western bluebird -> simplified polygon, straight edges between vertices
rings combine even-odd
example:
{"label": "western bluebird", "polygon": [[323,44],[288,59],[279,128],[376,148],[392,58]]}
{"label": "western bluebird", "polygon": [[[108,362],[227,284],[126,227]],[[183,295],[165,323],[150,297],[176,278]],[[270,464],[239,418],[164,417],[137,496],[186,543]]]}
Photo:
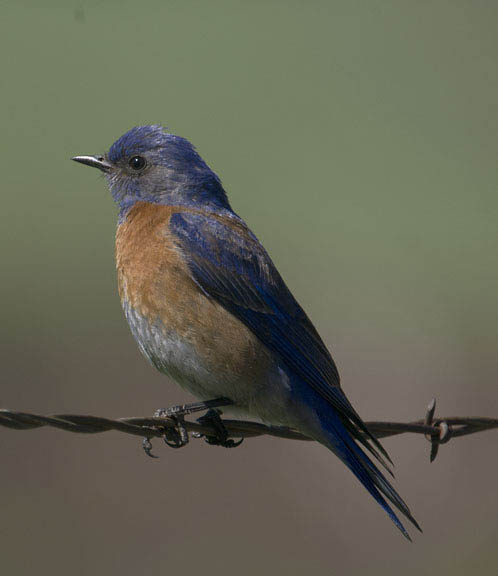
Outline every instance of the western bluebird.
{"label": "western bluebird", "polygon": [[116,240],[116,261],[120,296],[125,315],[140,349],[155,367],[202,400],[226,398],[239,413],[255,417],[268,424],[292,427],[326,446],[344,462],[407,538],[408,534],[391,507],[388,501],[418,527],[407,506],[364,450],[368,451],[389,471],[384,458],[389,458],[377,439],[373,437],[342,391],[336,365],[312,323],[294,298],[263,247],[241,218],[232,210],[219,178],[206,164],[188,140],[169,133],[160,124],[132,128],[112,145],[107,154],[100,156],[76,156],[73,160],[98,168],[104,172],[119,212]]}

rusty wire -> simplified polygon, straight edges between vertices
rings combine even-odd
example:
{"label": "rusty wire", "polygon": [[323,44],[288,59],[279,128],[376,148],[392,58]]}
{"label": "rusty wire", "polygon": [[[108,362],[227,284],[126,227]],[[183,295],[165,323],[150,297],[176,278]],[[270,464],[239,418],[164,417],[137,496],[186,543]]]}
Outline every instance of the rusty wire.
{"label": "rusty wire", "polygon": [[[46,416],[37,414],[0,409],[0,425],[14,430],[29,430],[47,426],[70,432],[92,434],[113,430],[145,438],[165,438],[168,431],[177,429],[179,420],[171,417],[137,417],[112,419],[87,415],[61,414]],[[366,426],[375,437],[382,438],[407,433],[423,434],[431,445],[430,458],[431,462],[436,458],[440,444],[446,443],[451,439],[487,430],[498,429],[498,419],[479,417],[474,418],[462,417],[434,417],[436,403],[434,398],[429,405],[424,419],[406,423],[401,422],[381,421],[366,422]],[[282,438],[307,441],[311,439],[290,428],[269,426],[254,422],[225,419],[222,420],[230,438],[248,438],[266,435]],[[182,419],[181,424],[182,428],[195,437],[209,438],[216,434],[216,430],[208,423]]]}

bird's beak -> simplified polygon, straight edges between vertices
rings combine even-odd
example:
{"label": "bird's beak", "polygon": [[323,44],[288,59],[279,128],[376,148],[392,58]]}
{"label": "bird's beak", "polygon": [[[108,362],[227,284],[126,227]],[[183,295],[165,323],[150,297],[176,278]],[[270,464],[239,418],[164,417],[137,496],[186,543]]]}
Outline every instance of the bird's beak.
{"label": "bird's beak", "polygon": [[106,161],[105,157],[101,155],[95,156],[85,156],[76,156],[71,159],[75,161],[92,167],[97,168],[107,173],[112,167],[110,163]]}

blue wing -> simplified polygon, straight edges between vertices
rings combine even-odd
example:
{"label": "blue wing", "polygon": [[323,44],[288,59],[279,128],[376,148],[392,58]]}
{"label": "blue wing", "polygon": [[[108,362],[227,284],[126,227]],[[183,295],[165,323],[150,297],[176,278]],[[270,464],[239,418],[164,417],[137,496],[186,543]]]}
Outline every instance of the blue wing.
{"label": "blue wing", "polygon": [[387,498],[420,529],[403,500],[355,442],[361,443],[387,468],[381,454],[389,458],[377,439],[372,436],[341,390],[339,376],[334,361],[311,322],[290,292],[263,247],[241,219],[232,213],[221,215],[190,212],[176,212],[170,218],[170,228],[186,257],[194,279],[204,292],[219,303],[239,319],[270,349],[281,358],[295,376],[315,390],[322,399],[329,404],[340,422],[329,430],[334,442],[343,447],[337,452],[408,539],[408,534],[380,493]]}
{"label": "blue wing", "polygon": [[340,380],[336,366],[329,352],[308,317],[289,291],[266,251],[240,218],[234,215],[219,216],[188,212],[177,212],[172,215],[169,228],[177,236],[180,246],[186,255],[195,280],[203,290],[248,326],[265,345],[279,356],[293,373],[310,386],[335,409],[349,432],[384,464],[380,452],[388,459],[388,455],[378,441],[368,431],[340,388]]}

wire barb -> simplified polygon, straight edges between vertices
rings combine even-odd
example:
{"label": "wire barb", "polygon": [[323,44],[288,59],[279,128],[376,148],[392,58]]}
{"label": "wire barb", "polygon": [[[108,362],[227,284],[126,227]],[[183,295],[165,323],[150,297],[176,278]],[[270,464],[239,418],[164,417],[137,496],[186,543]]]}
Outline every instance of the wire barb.
{"label": "wire barb", "polygon": [[[91,434],[113,430],[143,438],[143,449],[152,458],[151,438],[178,439],[173,444],[185,445],[188,441],[189,432],[194,437],[215,437],[219,431],[208,421],[190,421],[185,419],[185,415],[177,412],[168,416],[139,417],[112,419],[87,415],[64,414],[45,416],[37,414],[0,409],[0,425],[15,430],[30,430],[43,427],[53,427],[69,432]],[[444,417],[434,418],[436,403],[433,399],[429,405],[424,419],[406,423],[387,421],[366,422],[367,429],[377,438],[384,438],[405,433],[424,434],[431,444],[430,460],[434,461],[441,445],[447,443],[450,439],[492,429],[498,429],[498,418],[490,418]],[[248,438],[266,435],[288,439],[310,441],[311,439],[290,428],[274,426],[268,426],[255,422],[225,419],[220,419],[229,438]],[[206,409],[200,407],[191,413]]]}
{"label": "wire barb", "polygon": [[[438,432],[434,434],[426,434],[425,437],[431,444],[430,458],[430,462],[434,461],[438,453],[440,441],[442,434],[440,427],[438,427]],[[433,398],[428,405],[424,422],[425,426],[432,426],[436,407],[436,400],[437,399]]]}

